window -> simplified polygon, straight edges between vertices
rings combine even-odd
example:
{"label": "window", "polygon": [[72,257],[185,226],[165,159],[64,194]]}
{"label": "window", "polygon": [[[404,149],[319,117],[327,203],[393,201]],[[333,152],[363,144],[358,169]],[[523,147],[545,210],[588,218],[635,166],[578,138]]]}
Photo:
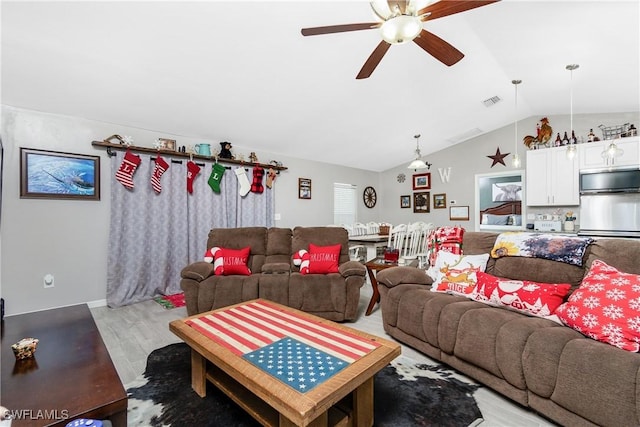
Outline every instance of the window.
{"label": "window", "polygon": [[357,215],[356,208],[357,207],[356,198],[357,186],[350,184],[338,183],[334,183],[334,224],[338,225],[343,224],[351,225],[355,223]]}

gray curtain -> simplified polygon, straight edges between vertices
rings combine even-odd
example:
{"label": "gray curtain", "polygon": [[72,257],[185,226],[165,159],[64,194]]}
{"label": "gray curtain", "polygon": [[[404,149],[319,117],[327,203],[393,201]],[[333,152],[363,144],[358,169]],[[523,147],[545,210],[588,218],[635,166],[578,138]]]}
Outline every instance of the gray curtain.
{"label": "gray curtain", "polygon": [[[209,229],[214,227],[273,226],[275,198],[273,190],[265,188],[265,192],[261,194],[250,193],[244,197],[239,197],[237,179],[232,169],[228,169],[222,177],[219,194],[213,192],[207,182],[214,162],[197,162],[202,169],[193,182],[193,194],[188,193],[186,187],[186,160],[173,160],[168,156],[162,156],[171,166],[161,177],[162,193],[156,194],[153,189],[150,180],[155,164],[151,155],[140,155],[142,161],[133,177],[134,189],[128,190],[114,178],[125,152],[118,152],[111,160],[111,210],[108,257],[107,302],[110,307],[117,307],[150,299],[160,294],[169,295],[180,292],[180,271],[189,263],[201,260],[205,251]],[[251,168],[248,168],[248,177],[252,177]]]}

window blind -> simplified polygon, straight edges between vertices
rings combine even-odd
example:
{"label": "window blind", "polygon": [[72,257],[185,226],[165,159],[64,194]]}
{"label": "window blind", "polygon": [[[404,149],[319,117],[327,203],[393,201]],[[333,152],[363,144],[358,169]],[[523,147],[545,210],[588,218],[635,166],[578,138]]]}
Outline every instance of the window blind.
{"label": "window blind", "polygon": [[350,225],[356,222],[357,213],[356,208],[357,210],[356,196],[357,188],[355,185],[342,183],[334,183],[334,224],[338,225],[342,224],[346,224]]}

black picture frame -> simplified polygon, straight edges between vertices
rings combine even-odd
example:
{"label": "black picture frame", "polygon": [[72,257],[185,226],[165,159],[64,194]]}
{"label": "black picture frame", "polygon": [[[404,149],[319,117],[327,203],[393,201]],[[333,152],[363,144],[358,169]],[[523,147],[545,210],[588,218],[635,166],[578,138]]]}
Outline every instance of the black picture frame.
{"label": "black picture frame", "polygon": [[31,199],[96,200],[100,200],[100,157],[87,155],[28,148],[20,147],[20,198]]}
{"label": "black picture frame", "polygon": [[301,199],[311,199],[311,179],[305,178],[299,178],[298,181],[298,198]]}
{"label": "black picture frame", "polygon": [[411,208],[411,196],[409,195],[401,195],[400,198],[400,207],[403,208]]}
{"label": "black picture frame", "polygon": [[413,192],[413,213],[430,213],[430,192],[427,191],[423,192]]}

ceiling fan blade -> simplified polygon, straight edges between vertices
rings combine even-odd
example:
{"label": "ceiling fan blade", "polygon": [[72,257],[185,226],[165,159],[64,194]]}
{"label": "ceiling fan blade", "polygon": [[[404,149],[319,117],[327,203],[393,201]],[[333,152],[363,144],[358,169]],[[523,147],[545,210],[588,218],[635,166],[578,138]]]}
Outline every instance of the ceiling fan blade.
{"label": "ceiling fan blade", "polygon": [[423,29],[419,35],[413,41],[419,46],[438,60],[448,66],[452,66],[463,58],[464,54],[447,42],[434,34]]}
{"label": "ceiling fan blade", "polygon": [[328,26],[307,28],[302,29],[301,32],[303,36],[310,36],[353,31],[366,30],[375,28],[380,27],[381,23],[375,22],[371,23],[364,23],[348,24]]}
{"label": "ceiling fan blade", "polygon": [[428,15],[422,18],[423,21],[427,21],[462,12],[494,3],[501,0],[477,0],[479,1],[471,0],[441,0],[418,11],[417,15],[420,16],[428,13]]}
{"label": "ceiling fan blade", "polygon": [[391,45],[385,41],[381,41],[377,47],[374,50],[367,60],[358,74],[356,79],[363,79],[367,78],[371,75],[382,59]]}

